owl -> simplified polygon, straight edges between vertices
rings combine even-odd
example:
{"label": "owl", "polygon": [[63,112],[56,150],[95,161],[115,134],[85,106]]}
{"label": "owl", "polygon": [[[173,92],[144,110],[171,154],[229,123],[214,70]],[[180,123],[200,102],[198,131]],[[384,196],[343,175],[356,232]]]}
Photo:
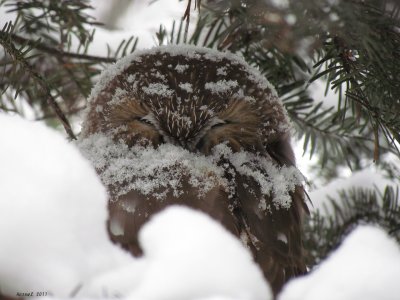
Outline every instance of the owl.
{"label": "owl", "polygon": [[290,124],[285,110],[272,85],[254,68],[249,65],[240,57],[233,54],[200,47],[183,45],[169,45],[136,52],[124,58],[103,72],[88,101],[88,107],[81,135],[80,147],[94,165],[109,193],[109,208],[108,230],[111,240],[137,256],[142,253],[138,240],[138,232],[152,215],[171,205],[185,205],[208,214],[239,239],[247,247],[262,270],[276,295],[288,279],[306,272],[302,242],[301,227],[302,217],[307,211],[302,176],[295,166],[295,160],[290,141]]}

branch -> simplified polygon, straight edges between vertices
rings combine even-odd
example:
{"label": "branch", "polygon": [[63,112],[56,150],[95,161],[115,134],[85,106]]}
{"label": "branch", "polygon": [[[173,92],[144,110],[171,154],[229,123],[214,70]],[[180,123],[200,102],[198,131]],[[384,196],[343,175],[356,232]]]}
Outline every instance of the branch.
{"label": "branch", "polygon": [[[71,109],[64,113],[66,116],[73,115],[74,115],[79,112],[85,109],[86,108],[86,104],[85,106],[83,106]],[[40,117],[36,118],[35,117],[35,121],[41,121],[54,118],[54,115],[50,114],[52,115],[44,115]]]}
{"label": "branch", "polygon": [[45,92],[47,96],[47,101],[54,111],[64,127],[67,133],[70,138],[76,140],[76,137],[73,132],[68,120],[62,111],[60,107],[51,93],[51,89],[50,87],[39,73],[36,72],[30,64],[29,64],[15,47],[10,40],[4,39],[2,34],[0,39],[0,43],[8,54],[17,62],[21,65],[24,70],[29,73],[29,74]]}
{"label": "branch", "polygon": [[[182,20],[187,20],[187,22],[189,22],[190,16],[190,12],[192,0],[188,0],[188,3],[186,9],[182,18]],[[198,11],[200,11],[201,1],[203,0],[195,0],[195,5],[194,9],[198,8]]]}
{"label": "branch", "polygon": [[[192,1],[193,0],[188,0],[188,3],[186,9],[182,18],[182,22],[186,20],[184,36],[184,42],[186,43],[187,38],[188,34],[189,25],[190,21],[190,12]],[[200,13],[200,10],[201,0],[195,0],[195,9],[197,8]]]}
{"label": "branch", "polygon": [[60,57],[66,57],[78,59],[87,60],[99,63],[113,63],[117,60],[114,58],[89,55],[85,54],[81,54],[63,51],[56,48],[51,47],[44,44],[38,43],[29,39],[22,37],[12,33],[11,34],[0,32],[0,39],[3,40],[10,38],[17,43],[23,45],[27,45],[33,48],[44,52],[50,54]]}
{"label": "branch", "polygon": [[[361,117],[361,107],[366,108],[366,112],[375,119],[379,123],[383,124],[387,127],[390,128],[386,123],[386,122],[381,116],[379,109],[373,107],[369,104],[370,102],[364,93],[358,82],[354,76],[351,76],[350,77],[349,80],[355,90],[355,98],[347,89],[346,95],[356,103],[357,117],[358,121]],[[339,52],[339,57],[346,73],[350,76],[352,74],[352,65],[351,60],[349,57],[348,47],[346,47],[344,40],[336,36],[334,39],[335,46]],[[374,139],[375,137],[374,146],[374,161],[378,161],[379,157],[379,145],[378,126],[373,126],[374,130]]]}

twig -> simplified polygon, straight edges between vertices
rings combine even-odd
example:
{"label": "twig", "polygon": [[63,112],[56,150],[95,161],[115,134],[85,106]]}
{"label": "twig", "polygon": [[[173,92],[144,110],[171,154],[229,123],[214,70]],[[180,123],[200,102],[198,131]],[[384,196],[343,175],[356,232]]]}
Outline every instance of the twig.
{"label": "twig", "polygon": [[[192,1],[193,0],[188,0],[188,3],[186,9],[182,18],[182,21],[185,21],[186,18],[185,30],[184,35],[184,40],[185,44],[187,40],[189,26],[190,20],[190,12]],[[199,12],[200,10],[201,0],[195,0],[195,8],[193,9],[198,9]]]}
{"label": "twig", "polygon": [[[75,108],[68,111],[64,113],[66,116],[73,115],[85,109],[86,108],[86,104],[85,106]],[[54,118],[54,115],[50,114],[52,115],[44,115],[40,117],[36,118],[35,117],[35,121],[41,121],[49,119]]]}
{"label": "twig", "polygon": [[50,87],[39,73],[37,73],[29,63],[23,58],[10,40],[0,38],[0,43],[8,54],[23,67],[40,86],[45,92],[47,96],[47,101],[54,111],[64,127],[67,133],[70,138],[76,140],[76,137],[73,132],[68,120],[62,111],[60,107],[51,93],[51,89]]}
{"label": "twig", "polygon": [[[379,133],[378,135],[379,124],[385,124],[385,120],[382,119],[379,112],[379,109],[371,106],[370,103],[364,93],[359,84],[354,76],[350,76],[349,80],[355,90],[355,97],[350,96],[351,94],[346,90],[346,95],[355,102],[357,111],[357,120],[361,119],[361,107],[365,107],[367,109],[367,113],[375,119],[378,125],[373,125],[374,135],[374,160],[376,163],[379,159],[379,147],[380,149],[379,140]],[[349,60],[348,55],[348,50],[345,45],[343,40],[336,36],[334,40],[336,47],[339,52],[339,57],[345,70],[347,74],[351,75],[352,70],[352,66]]]}
{"label": "twig", "polygon": [[191,1],[193,0],[188,0],[188,4],[186,8],[185,12],[182,18],[182,20],[183,22],[186,18],[186,21],[184,35],[184,42],[186,42],[187,38],[189,25],[190,21],[190,15]]}
{"label": "twig", "polygon": [[115,58],[107,57],[95,56],[91,55],[74,53],[70,52],[62,51],[56,48],[51,47],[41,43],[38,43],[29,39],[11,33],[11,34],[0,32],[0,39],[3,40],[10,38],[15,42],[19,44],[29,45],[31,47],[49,54],[62,57],[67,57],[84,60],[88,60],[100,63],[100,62],[107,63],[113,63],[117,60]]}

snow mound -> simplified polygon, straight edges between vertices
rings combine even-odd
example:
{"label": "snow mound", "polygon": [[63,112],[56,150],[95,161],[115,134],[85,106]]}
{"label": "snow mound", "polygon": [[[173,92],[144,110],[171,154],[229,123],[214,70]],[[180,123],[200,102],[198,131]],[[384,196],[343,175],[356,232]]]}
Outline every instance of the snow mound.
{"label": "snow mound", "polygon": [[367,300],[392,300],[399,299],[400,291],[399,279],[400,277],[400,249],[397,243],[393,240],[381,229],[371,226],[361,226],[356,229],[344,240],[343,244],[313,271],[308,275],[290,282],[286,285],[278,300],[318,300],[322,299],[327,300],[356,300],[360,299]]}
{"label": "snow mound", "polygon": [[334,211],[330,199],[337,199],[336,203],[341,205],[340,198],[340,191],[352,189],[365,188],[378,188],[383,193],[386,186],[390,186],[394,183],[373,167],[372,166],[359,171],[352,172],[351,176],[346,178],[338,178],[319,188],[309,193],[309,195],[314,205],[311,210],[318,211],[323,216],[327,216],[332,215]]}
{"label": "snow mound", "polygon": [[[98,277],[83,294],[92,295],[102,291],[108,295],[117,295],[126,294],[128,299],[188,299],[272,299],[271,291],[264,279],[261,271],[253,261],[251,255],[236,238],[210,217],[200,212],[181,206],[171,206],[153,217],[141,230],[139,234],[139,240],[145,254],[131,265]],[[121,274],[126,274],[125,282],[122,278]]]}
{"label": "snow mound", "polygon": [[1,294],[14,297],[26,293],[36,296],[46,292],[49,299],[123,297],[129,299],[205,299],[246,300],[271,299],[271,292],[258,266],[254,263],[248,250],[231,234],[205,214],[184,207],[172,207],[153,217],[140,231],[139,239],[145,255],[137,260],[110,242],[107,235],[105,223],[107,218],[106,201],[106,192],[95,172],[74,146],[70,144],[59,134],[43,125],[0,114],[0,139],[2,143],[0,150],[0,288]]}
{"label": "snow mound", "polygon": [[0,114],[0,194],[0,289],[2,293],[12,296],[26,292],[44,292],[55,295],[65,297],[95,274],[109,269],[131,259],[109,241],[106,231],[107,212],[106,207],[106,192],[94,170],[73,145],[68,144],[61,135],[43,125],[23,120],[18,117],[11,117]]}

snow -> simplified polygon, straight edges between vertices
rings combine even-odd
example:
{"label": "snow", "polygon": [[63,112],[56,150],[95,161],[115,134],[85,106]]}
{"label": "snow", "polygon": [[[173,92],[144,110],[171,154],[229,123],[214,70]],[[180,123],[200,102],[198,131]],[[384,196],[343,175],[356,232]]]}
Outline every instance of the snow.
{"label": "snow", "polygon": [[[275,207],[279,209],[280,207],[289,209],[291,204],[291,198],[288,192],[293,192],[296,186],[302,184],[303,178],[297,168],[284,166],[279,167],[270,160],[260,156],[249,153],[244,151],[233,153],[231,149],[223,144],[215,146],[215,152],[218,158],[221,156],[227,159],[233,166],[237,172],[243,175],[248,176],[255,180],[259,185],[261,194],[265,196],[272,196]],[[268,209],[262,199],[259,207],[265,210]],[[267,174],[263,173],[262,170],[267,170]]]}
{"label": "snow", "polygon": [[64,299],[72,296],[78,299],[117,297],[128,299],[204,299],[247,300],[272,299],[271,292],[259,268],[252,259],[250,252],[230,233],[219,224],[203,213],[185,207],[170,207],[152,218],[139,232],[139,241],[145,254],[140,258],[134,258],[109,241],[106,231],[105,222],[107,218],[106,193],[90,164],[84,159],[76,148],[58,133],[40,124],[0,114],[0,139],[2,143],[0,150],[0,241],[0,289],[2,294],[14,296],[20,293],[48,292],[48,299]]}
{"label": "snow", "polygon": [[351,233],[344,241],[340,248],[333,253],[313,271],[309,275],[293,280],[287,284],[278,299],[281,300],[335,300],[339,299],[344,300],[356,300],[360,299],[367,300],[392,300],[399,299],[400,291],[399,279],[400,277],[400,250],[399,245],[386,234],[382,229],[371,226],[360,226]]}
{"label": "snow", "polygon": [[0,153],[0,242],[0,288],[2,292],[15,296],[17,292],[36,291],[43,291],[64,297],[68,296],[78,285],[82,284],[92,276],[124,262],[129,258],[120,250],[109,242],[105,227],[107,215],[106,208],[106,192],[95,172],[89,164],[72,145],[68,144],[60,134],[40,124],[26,121],[16,117],[11,117],[0,114],[0,138],[1,142]]}
{"label": "snow", "polygon": [[[152,55],[158,53],[167,53],[171,56],[185,56],[189,58],[197,58],[201,55],[212,61],[219,61],[223,59],[228,59],[233,64],[241,65],[248,74],[249,78],[257,84],[260,89],[269,89],[271,94],[270,101],[277,101],[283,107],[275,89],[268,81],[257,69],[247,64],[241,56],[228,52],[223,52],[208,48],[190,45],[179,44],[181,45],[171,45],[155,47],[148,49],[138,50],[133,53],[126,56],[103,70],[97,83],[92,90],[87,102],[90,102],[96,98],[110,80],[123,72],[134,61],[139,62],[141,61],[141,57],[145,55]],[[214,83],[208,83],[207,87],[217,93],[223,92],[230,88],[237,86],[237,82],[229,80],[231,81],[222,81]],[[159,92],[163,90],[163,87],[149,87],[149,90],[144,92],[151,94]],[[178,70],[183,72],[183,68],[180,64]]]}
{"label": "snow", "polygon": [[[107,45],[115,52],[123,39],[128,40],[131,36],[138,37],[137,49],[147,48],[158,44],[156,34],[159,30],[161,24],[169,34],[171,34],[173,21],[178,25],[188,4],[184,1],[172,0],[159,0],[155,1],[151,0],[129,1],[91,0],[90,3],[95,9],[86,11],[97,19],[95,20],[106,24],[104,26],[94,26],[96,33],[94,36],[94,41],[88,46],[88,54],[107,56]],[[197,20],[198,10],[194,10],[194,6],[192,5],[191,16],[189,30],[189,36],[193,32]],[[73,40],[74,44],[78,44],[78,41]],[[1,17],[0,23],[3,23]]]}
{"label": "snow", "polygon": [[[129,291],[134,286],[133,292],[127,293],[127,299],[211,299],[219,297],[227,299],[272,299],[269,287],[265,282],[261,271],[253,261],[250,254],[235,237],[208,216],[200,212],[181,206],[175,206],[166,209],[160,214],[154,216],[140,231],[139,239],[145,255],[131,265],[98,277],[89,285],[84,293],[92,296],[101,291],[106,291],[111,295],[119,294],[121,290]],[[122,273],[127,274],[125,283],[120,281]]]}
{"label": "snow", "polygon": [[[171,207],[152,217],[139,233],[139,240],[144,252],[143,256],[135,259],[109,242],[105,228],[105,221],[107,217],[105,190],[87,161],[83,159],[77,149],[59,134],[43,125],[0,114],[0,139],[2,143],[0,150],[0,241],[0,288],[3,294],[14,296],[19,292],[47,292],[52,295],[48,299],[68,298],[75,289],[77,299],[120,297],[124,299],[209,299],[217,300],[272,299],[271,292],[258,267],[253,261],[249,252],[235,237],[207,215],[185,207]],[[397,299],[400,292],[400,248],[382,229],[371,226],[361,226],[352,232],[338,249],[307,276],[293,280],[287,284],[278,299],[283,300],[343,299],[348,300]]]}
{"label": "snow", "polygon": [[227,75],[226,68],[227,67],[221,67],[217,69],[217,75]]}
{"label": "snow", "polygon": [[[235,189],[235,181],[230,182],[224,177],[225,172],[234,173],[235,171],[254,180],[259,184],[261,194],[265,196],[272,196],[275,207],[289,208],[291,204],[291,199],[289,192],[294,191],[296,185],[301,185],[303,178],[301,174],[295,167],[278,166],[270,159],[244,151],[235,153],[225,144],[217,145],[213,150],[212,154],[208,156],[187,151],[181,147],[170,144],[163,144],[156,148],[138,146],[128,147],[125,143],[113,141],[111,137],[104,134],[95,134],[79,141],[78,145],[85,157],[89,159],[97,170],[101,170],[101,178],[104,184],[113,190],[118,190],[117,196],[121,196],[132,190],[136,190],[145,195],[153,195],[161,200],[166,197],[168,191],[177,197],[183,194],[182,184],[184,176],[189,176],[188,183],[199,190],[199,197],[203,196],[213,188],[219,186],[232,196]],[[266,203],[262,198],[260,207],[265,210],[269,209]],[[231,164],[218,165],[222,158],[226,159]],[[118,189],[112,189],[116,185]]]}
{"label": "snow", "polygon": [[189,93],[192,93],[193,92],[193,88],[191,83],[185,82],[187,83],[180,83],[179,86],[182,90],[184,90]]}
{"label": "snow", "polygon": [[351,173],[349,177],[338,178],[309,193],[310,198],[313,203],[313,210],[318,210],[320,214],[325,215],[331,214],[333,210],[329,200],[331,198],[338,200],[340,206],[340,191],[345,190],[361,188],[368,188],[372,189],[376,188],[382,192],[383,192],[386,186],[392,186],[397,184],[385,177],[373,167],[369,167],[359,171]]}
{"label": "snow", "polygon": [[220,80],[216,82],[209,82],[205,84],[205,89],[207,89],[211,91],[212,93],[217,94],[229,92],[231,89],[238,86],[238,84],[236,80]]}
{"label": "snow", "polygon": [[105,68],[102,72],[96,85],[92,88],[91,93],[88,99],[88,101],[93,98],[97,97],[97,96],[108,82],[109,82],[110,78],[113,78],[122,72],[131,61],[131,57],[129,56],[125,56],[125,57],[119,60],[118,63],[113,64],[111,67]]}
{"label": "snow", "polygon": [[188,65],[184,65],[178,64],[177,66],[176,64],[175,70],[179,73],[185,73],[183,72],[189,68],[189,66]]}
{"label": "snow", "polygon": [[[154,193],[161,188],[170,191],[177,196],[183,192],[180,190],[181,178],[189,169],[191,178],[190,182],[198,187],[200,191],[206,193],[216,185],[228,186],[222,177],[224,172],[204,156],[199,156],[189,152],[181,147],[178,147],[171,144],[164,144],[157,148],[137,146],[130,148],[124,143],[117,143],[105,135],[99,134],[95,134],[79,142],[79,146],[82,152],[92,163],[96,169],[101,170],[101,179],[106,186],[121,185],[121,183],[129,183],[123,188],[119,188],[119,195],[122,195],[133,189],[140,191],[144,195],[152,194],[161,198],[166,196],[163,192],[158,194]],[[173,168],[174,172],[170,172]]]}
{"label": "snow", "polygon": [[159,83],[150,83],[147,87],[143,87],[142,89],[146,94],[151,95],[168,96],[172,96],[173,92],[173,90],[169,89],[168,85],[163,84]]}

